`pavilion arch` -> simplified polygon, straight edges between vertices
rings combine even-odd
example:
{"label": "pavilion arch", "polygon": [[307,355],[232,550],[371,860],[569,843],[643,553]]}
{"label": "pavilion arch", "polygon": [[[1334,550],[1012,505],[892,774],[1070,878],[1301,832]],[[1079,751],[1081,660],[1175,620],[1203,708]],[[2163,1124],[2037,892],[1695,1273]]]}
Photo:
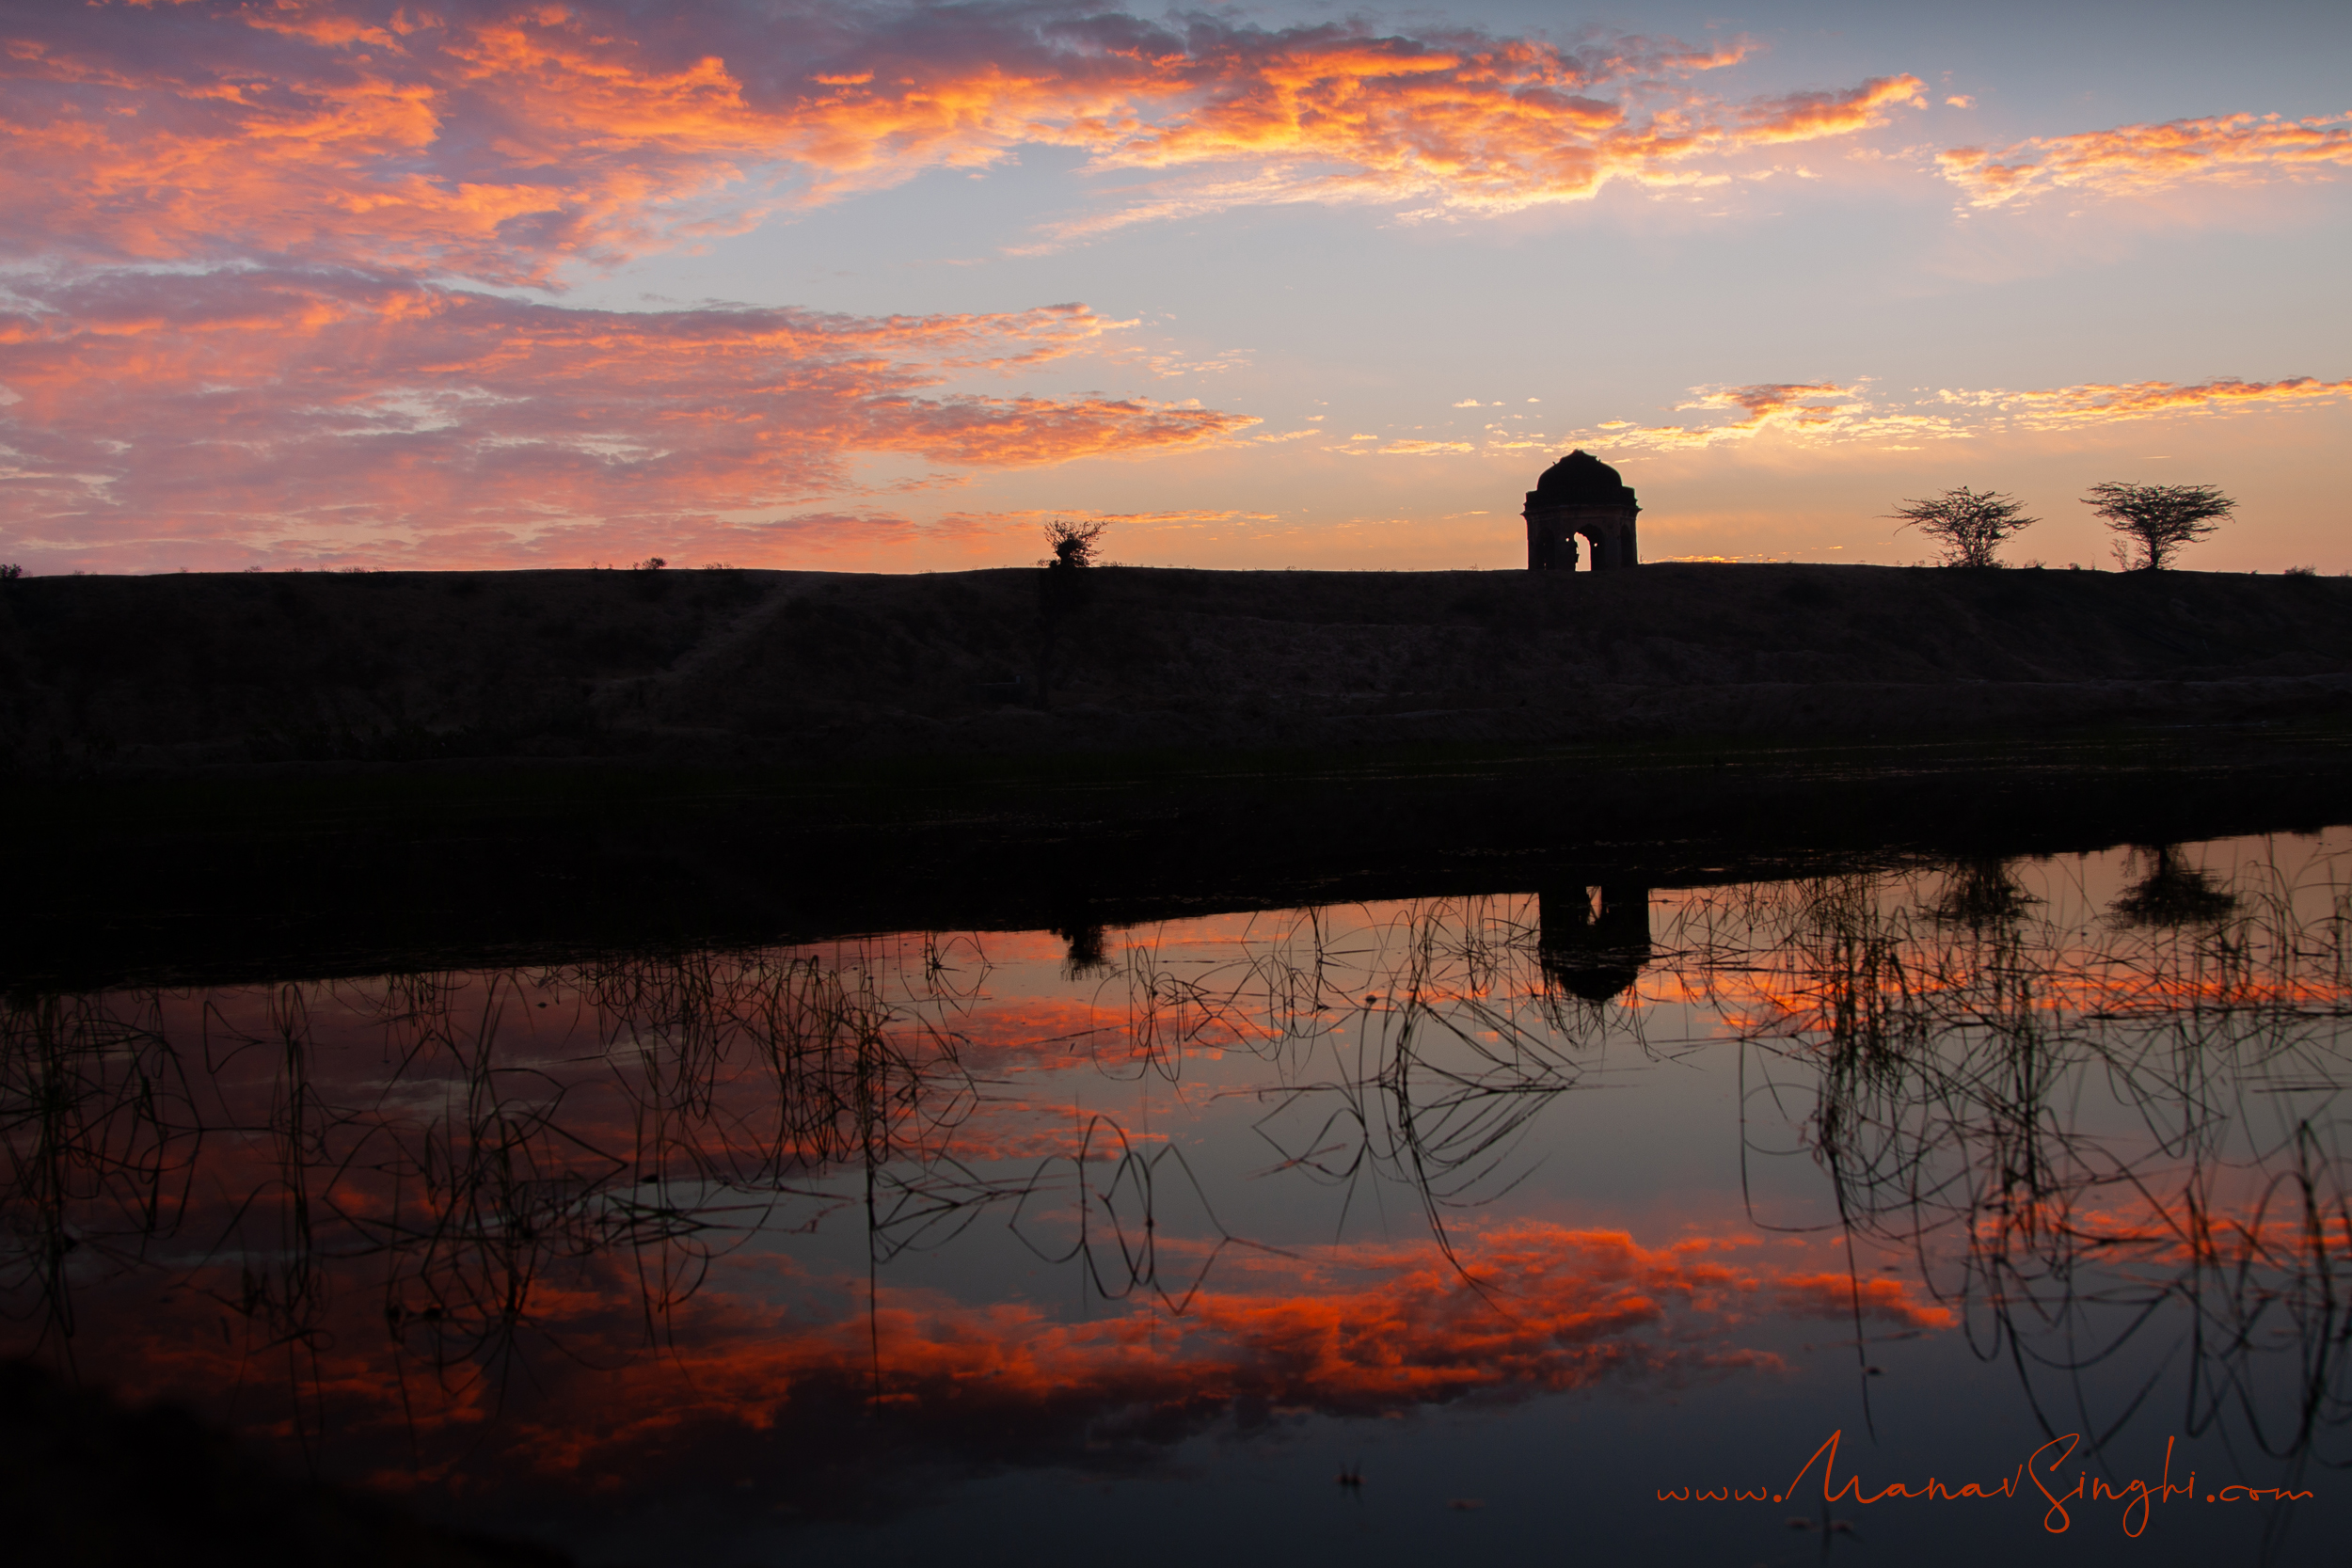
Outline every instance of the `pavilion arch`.
{"label": "pavilion arch", "polygon": [[1575,570],[1580,555],[1577,538],[1580,534],[1591,545],[1593,571],[1616,570],[1640,563],[1636,520],[1640,510],[1632,488],[1623,483],[1617,470],[1579,449],[1549,467],[1539,479],[1536,489],[1526,493],[1525,516],[1531,570]]}

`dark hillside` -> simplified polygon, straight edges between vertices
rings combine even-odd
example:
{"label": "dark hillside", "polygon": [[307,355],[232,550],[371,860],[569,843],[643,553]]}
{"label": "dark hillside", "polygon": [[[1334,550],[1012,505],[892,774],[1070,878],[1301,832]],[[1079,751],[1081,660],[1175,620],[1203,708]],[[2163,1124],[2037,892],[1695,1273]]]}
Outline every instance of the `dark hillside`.
{"label": "dark hillside", "polygon": [[18,579],[0,585],[0,759],[21,777],[151,773],[269,762],[589,756],[793,766],[836,758],[1093,749],[1365,746],[1445,740],[1511,745],[1670,736],[1823,737],[2298,716],[2352,706],[2352,583],[2335,578],[1781,565],[1665,565],[1619,574],[1223,572],[1096,567],[1086,601],[1061,626],[1041,710],[1039,573],[1016,570],[894,577],[743,571],[304,574]]}

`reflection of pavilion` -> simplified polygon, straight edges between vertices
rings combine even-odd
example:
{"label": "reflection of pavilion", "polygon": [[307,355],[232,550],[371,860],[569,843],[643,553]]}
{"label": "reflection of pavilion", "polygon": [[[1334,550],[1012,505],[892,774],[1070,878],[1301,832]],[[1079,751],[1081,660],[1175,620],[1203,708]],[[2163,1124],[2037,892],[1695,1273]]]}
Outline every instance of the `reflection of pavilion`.
{"label": "reflection of pavilion", "polygon": [[1651,957],[1647,886],[1611,884],[1596,888],[1577,886],[1539,891],[1538,944],[1540,961],[1547,979],[1576,997],[1594,1002],[1606,1002],[1631,988]]}

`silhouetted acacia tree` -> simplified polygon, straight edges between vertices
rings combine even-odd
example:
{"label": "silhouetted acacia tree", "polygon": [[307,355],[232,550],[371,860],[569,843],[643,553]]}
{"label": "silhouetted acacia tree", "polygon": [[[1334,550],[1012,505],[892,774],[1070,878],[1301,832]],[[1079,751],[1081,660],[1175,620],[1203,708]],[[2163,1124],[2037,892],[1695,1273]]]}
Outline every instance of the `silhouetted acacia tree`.
{"label": "silhouetted acacia tree", "polygon": [[1094,555],[1098,540],[1107,525],[1101,521],[1079,524],[1060,519],[1048,524],[1045,531],[1051,552],[1050,558],[1041,563],[1049,570],[1061,569],[1075,570],[1094,564]]}
{"label": "silhouetted acacia tree", "polygon": [[2211,534],[2233,511],[2235,503],[2211,485],[2108,483],[2096,484],[2083,500],[2121,537],[2116,546],[2117,558],[2127,569],[2162,570],[2180,548]]}
{"label": "silhouetted acacia tree", "polygon": [[1040,635],[1036,687],[1040,707],[1050,706],[1051,666],[1060,632],[1065,623],[1083,609],[1090,595],[1091,585],[1087,574],[1093,564],[1097,542],[1107,525],[1100,521],[1082,523],[1057,520],[1048,524],[1044,532],[1052,554],[1040,563]]}
{"label": "silhouetted acacia tree", "polygon": [[1915,526],[1937,542],[1945,566],[1989,567],[2000,565],[1995,554],[2002,542],[2039,520],[2022,515],[2022,506],[2009,496],[1996,492],[1976,492],[1963,485],[1931,499],[1907,500],[1891,515],[1904,519],[1903,527]]}

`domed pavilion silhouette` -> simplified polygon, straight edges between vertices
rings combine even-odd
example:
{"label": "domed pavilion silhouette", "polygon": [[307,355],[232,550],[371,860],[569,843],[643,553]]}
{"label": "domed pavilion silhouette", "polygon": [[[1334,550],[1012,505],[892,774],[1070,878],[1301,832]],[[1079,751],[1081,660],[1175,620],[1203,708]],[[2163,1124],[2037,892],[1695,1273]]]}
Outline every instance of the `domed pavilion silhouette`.
{"label": "domed pavilion silhouette", "polygon": [[1525,510],[1530,570],[1575,570],[1579,558],[1578,534],[1591,542],[1593,571],[1632,567],[1639,562],[1636,520],[1639,510],[1633,488],[1623,483],[1617,470],[1579,449],[1555,463],[1541,475],[1535,489],[1527,493]]}

